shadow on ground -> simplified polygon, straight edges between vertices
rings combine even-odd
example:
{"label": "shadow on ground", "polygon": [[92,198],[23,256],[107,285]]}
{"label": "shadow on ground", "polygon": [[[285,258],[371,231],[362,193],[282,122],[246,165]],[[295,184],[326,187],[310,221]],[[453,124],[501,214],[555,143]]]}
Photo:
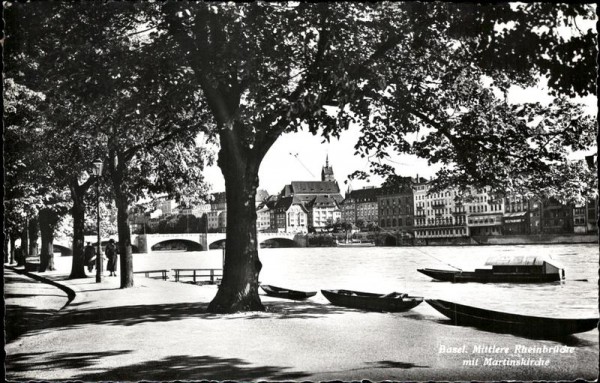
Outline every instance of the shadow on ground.
{"label": "shadow on ground", "polygon": [[303,372],[287,371],[290,367],[268,366],[254,366],[244,360],[236,358],[222,358],[205,355],[200,356],[180,355],[174,355],[159,360],[140,363],[121,367],[106,371],[94,373],[83,373],[72,377],[72,379],[87,381],[119,381],[130,380],[137,381],[141,380],[158,381],[189,380],[216,380],[253,381],[261,379],[276,380],[297,380],[308,376],[309,374]]}
{"label": "shadow on ground", "polygon": [[13,305],[7,305],[5,308],[5,319],[4,323],[5,333],[5,342],[10,343],[25,333],[32,330],[42,327],[56,314],[56,310],[43,310],[25,306]]}
{"label": "shadow on ground", "polygon": [[253,312],[234,314],[213,314],[205,312],[209,303],[187,303],[165,304],[131,305],[86,309],[80,308],[64,314],[45,324],[44,329],[66,330],[92,324],[97,325],[131,326],[143,323],[149,323],[175,321],[190,318],[196,318],[208,320],[217,319],[233,320],[288,319],[308,319],[317,318],[332,314],[339,314],[355,310],[338,307],[330,305],[314,303],[280,302],[270,302],[266,305],[267,311],[263,312]]}
{"label": "shadow on ground", "polygon": [[[11,373],[24,372],[34,370],[49,370],[72,369],[79,370],[94,366],[99,363],[100,358],[126,354],[132,352],[129,350],[118,350],[114,351],[77,353],[48,353],[53,357],[49,361],[43,357],[46,352],[30,353],[27,354],[23,353],[7,354],[5,363],[7,374],[9,377]],[[40,378],[32,376],[19,380],[34,380]]]}

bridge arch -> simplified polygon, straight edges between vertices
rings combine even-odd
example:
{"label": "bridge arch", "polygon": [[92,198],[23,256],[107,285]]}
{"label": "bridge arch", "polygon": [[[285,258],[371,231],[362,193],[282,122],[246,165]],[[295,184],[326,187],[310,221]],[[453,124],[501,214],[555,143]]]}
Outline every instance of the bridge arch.
{"label": "bridge arch", "polygon": [[224,247],[226,242],[226,240],[224,237],[223,239],[219,239],[209,244],[209,249],[220,249]]}
{"label": "bridge arch", "polygon": [[181,244],[185,245],[185,251],[201,251],[205,250],[201,243],[188,239],[171,239],[165,238],[164,240],[155,242],[151,247],[151,251],[172,250],[178,250]]}
{"label": "bridge arch", "polygon": [[272,237],[263,239],[260,243],[261,248],[279,247],[277,248],[298,247],[301,246],[296,240],[285,237]]}
{"label": "bridge arch", "polygon": [[61,253],[61,256],[72,256],[73,253],[71,248],[60,244],[53,243],[53,252],[56,253]]}
{"label": "bridge arch", "polygon": [[387,235],[384,240],[384,245],[387,246],[397,246],[397,239],[396,237],[391,235]]}

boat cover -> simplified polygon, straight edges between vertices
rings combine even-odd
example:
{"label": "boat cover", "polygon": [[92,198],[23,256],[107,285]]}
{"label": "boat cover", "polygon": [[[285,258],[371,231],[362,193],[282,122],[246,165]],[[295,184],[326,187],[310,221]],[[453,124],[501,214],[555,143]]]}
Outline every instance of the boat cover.
{"label": "boat cover", "polygon": [[522,265],[533,266],[542,266],[546,263],[554,266],[558,268],[557,264],[550,259],[546,257],[537,255],[525,256],[511,256],[506,255],[502,256],[494,256],[487,259],[485,265],[498,266],[518,266]]}

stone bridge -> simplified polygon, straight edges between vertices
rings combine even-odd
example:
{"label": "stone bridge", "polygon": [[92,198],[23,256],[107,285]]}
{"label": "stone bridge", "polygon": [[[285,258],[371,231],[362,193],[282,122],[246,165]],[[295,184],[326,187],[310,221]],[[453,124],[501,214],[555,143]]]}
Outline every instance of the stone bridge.
{"label": "stone bridge", "polygon": [[[155,245],[169,241],[179,241],[188,242],[197,246],[200,250],[205,251],[211,248],[220,247],[225,241],[226,237],[225,233],[182,233],[178,234],[158,234],[132,235],[132,245],[136,247],[139,253],[149,253]],[[306,236],[302,234],[286,233],[258,233],[258,242],[262,243],[268,240],[280,240],[293,242],[294,245],[301,247],[306,247]]]}
{"label": "stone bridge", "polygon": [[[187,242],[198,250],[205,251],[211,248],[220,247],[224,244],[226,236],[225,233],[181,233],[177,234],[131,234],[132,249],[134,253],[149,253],[155,245],[170,241],[180,241]],[[307,247],[306,235],[302,234],[286,233],[258,233],[259,244],[271,239],[276,240],[288,241],[299,247]],[[55,238],[54,241],[55,252],[61,252],[62,255],[72,255],[72,238]],[[97,240],[97,236],[85,236],[85,243],[89,242],[95,244]],[[107,238],[102,238],[101,242],[103,246],[110,239],[118,240],[118,236],[114,235]],[[39,244],[41,247],[41,239]]]}

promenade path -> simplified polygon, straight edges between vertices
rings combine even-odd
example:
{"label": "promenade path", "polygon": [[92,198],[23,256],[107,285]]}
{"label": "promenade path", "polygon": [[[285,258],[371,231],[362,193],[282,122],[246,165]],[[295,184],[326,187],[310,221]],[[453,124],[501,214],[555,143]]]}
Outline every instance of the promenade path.
{"label": "promenade path", "polygon": [[[434,311],[425,304],[407,313],[371,313],[337,307],[313,301],[296,302],[261,296],[269,311],[226,315],[209,314],[204,311],[217,290],[217,286],[202,286],[149,279],[136,275],[134,288],[120,290],[118,277],[107,277],[99,284],[92,278],[69,280],[59,272],[50,272],[43,275],[73,290],[76,294],[74,300],[41,327],[31,329],[6,346],[6,373],[9,380],[57,380],[110,381],[211,380],[233,380],[237,381],[282,380],[312,381],[368,379],[374,381],[387,380],[553,380],[596,379],[598,374],[598,330],[570,338],[567,343],[574,347],[574,353],[563,355],[529,355],[533,358],[543,357],[551,360],[547,367],[463,366],[462,361],[474,355],[439,353],[440,345],[464,346],[469,350],[478,345],[514,348],[515,344],[531,347],[565,345],[556,341],[527,339],[504,334],[496,334],[465,327],[450,326],[429,317]],[[480,354],[479,357],[499,357],[493,354]]]}
{"label": "promenade path", "polygon": [[7,343],[11,342],[24,333],[37,328],[52,317],[68,303],[68,296],[66,292],[57,287],[18,273],[13,270],[5,268],[4,273],[5,325],[5,339]]}

